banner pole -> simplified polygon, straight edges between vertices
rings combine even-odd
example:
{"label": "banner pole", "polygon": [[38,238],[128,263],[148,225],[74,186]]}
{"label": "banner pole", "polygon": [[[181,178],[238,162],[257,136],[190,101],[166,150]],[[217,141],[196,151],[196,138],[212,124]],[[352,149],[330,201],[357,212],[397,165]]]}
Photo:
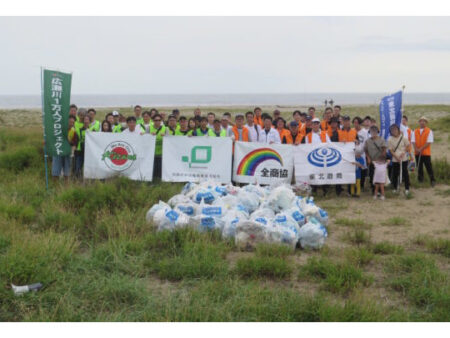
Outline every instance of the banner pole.
{"label": "banner pole", "polygon": [[43,69],[41,66],[41,92],[42,112],[43,129],[44,147],[44,155],[45,175],[46,187],[46,191],[48,191],[48,170],[47,159],[48,157],[46,149],[46,143],[45,124],[45,120],[44,99],[44,88]]}

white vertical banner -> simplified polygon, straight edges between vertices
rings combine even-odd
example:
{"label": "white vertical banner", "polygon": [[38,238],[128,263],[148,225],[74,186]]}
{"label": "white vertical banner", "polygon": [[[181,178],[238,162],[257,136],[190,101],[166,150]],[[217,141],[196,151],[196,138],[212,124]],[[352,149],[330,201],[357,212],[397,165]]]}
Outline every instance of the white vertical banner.
{"label": "white vertical banner", "polygon": [[127,133],[113,133],[91,132],[86,132],[84,170],[84,178],[97,179],[103,179],[118,176],[126,176],[133,180],[152,181],[153,175],[153,167],[156,137],[153,135],[135,135]]}
{"label": "white vertical banner", "polygon": [[222,183],[231,183],[232,143],[231,137],[211,137],[205,136],[201,137],[173,136],[173,137],[163,137],[162,166],[162,180],[170,182],[196,182],[210,180]]}
{"label": "white vertical banner", "polygon": [[354,150],[356,145],[352,142],[329,142],[331,143],[308,144],[302,144],[294,147],[295,178],[297,183],[307,183],[313,185],[340,184],[353,184],[356,180],[355,169],[356,171]]}
{"label": "white vertical banner", "polygon": [[280,144],[268,144],[249,142],[235,142],[233,177],[233,181],[240,183],[255,183],[269,185],[281,183],[291,183],[294,165],[293,160],[293,146]]}

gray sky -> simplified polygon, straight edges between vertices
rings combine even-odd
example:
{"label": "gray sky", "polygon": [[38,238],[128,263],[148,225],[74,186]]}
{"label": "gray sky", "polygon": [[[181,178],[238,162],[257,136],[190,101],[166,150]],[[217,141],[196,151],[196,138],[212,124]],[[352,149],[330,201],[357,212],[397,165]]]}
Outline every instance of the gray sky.
{"label": "gray sky", "polygon": [[394,90],[405,84],[409,92],[450,92],[450,19],[443,17],[411,18],[389,17],[192,17],[68,17],[27,17],[23,18],[0,17],[1,74],[0,94],[40,94],[39,65],[73,71],[72,92],[76,94],[122,94],[245,93],[357,92],[386,92]]}

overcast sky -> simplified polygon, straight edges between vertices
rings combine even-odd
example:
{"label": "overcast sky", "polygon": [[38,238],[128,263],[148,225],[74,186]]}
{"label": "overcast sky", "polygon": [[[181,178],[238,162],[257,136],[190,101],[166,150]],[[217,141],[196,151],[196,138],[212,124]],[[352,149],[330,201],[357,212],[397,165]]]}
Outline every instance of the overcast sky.
{"label": "overcast sky", "polygon": [[24,18],[0,17],[0,94],[40,94],[39,66],[43,65],[73,72],[72,92],[76,94],[124,94],[265,93],[344,92],[389,92],[405,84],[409,92],[450,92],[450,19],[443,17],[414,18],[284,17],[124,17],[113,18],[83,17],[58,18],[44,17]]}

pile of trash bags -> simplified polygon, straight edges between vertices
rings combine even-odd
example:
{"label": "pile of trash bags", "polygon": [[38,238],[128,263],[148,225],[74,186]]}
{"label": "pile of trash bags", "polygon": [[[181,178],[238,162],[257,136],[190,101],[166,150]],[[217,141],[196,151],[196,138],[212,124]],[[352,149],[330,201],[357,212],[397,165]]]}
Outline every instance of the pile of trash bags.
{"label": "pile of trash bags", "polygon": [[146,215],[146,220],[156,225],[159,231],[190,227],[194,228],[201,232],[219,230],[224,238],[234,238],[237,246],[245,250],[251,250],[259,243],[275,243],[288,245],[294,249],[299,243],[302,248],[319,249],[324,245],[327,235],[328,213],[315,204],[312,197],[296,196],[290,185],[282,185],[275,187],[254,185],[250,184],[242,187],[231,185],[223,185],[212,182],[187,183],[183,188],[180,194],[174,196],[166,202],[160,201],[149,209]]}

